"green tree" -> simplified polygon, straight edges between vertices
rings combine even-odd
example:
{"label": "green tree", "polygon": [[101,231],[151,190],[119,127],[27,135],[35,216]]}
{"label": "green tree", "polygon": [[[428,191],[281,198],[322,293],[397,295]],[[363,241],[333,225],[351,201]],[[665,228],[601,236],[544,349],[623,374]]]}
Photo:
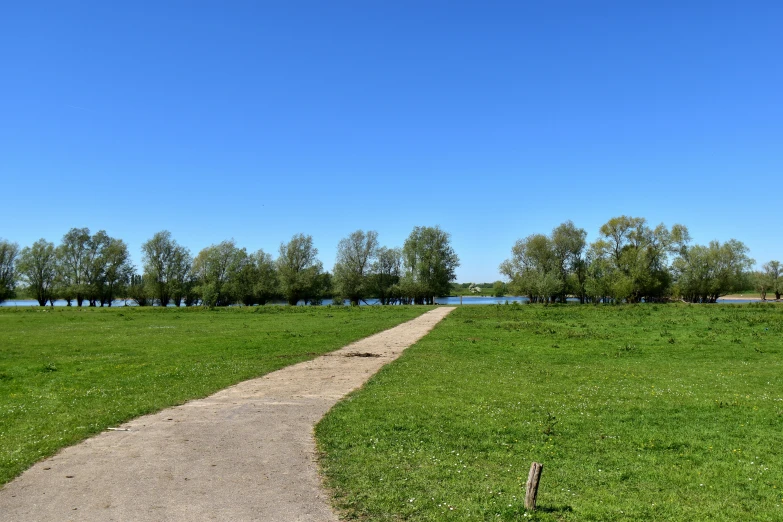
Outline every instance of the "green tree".
{"label": "green tree", "polygon": [[334,291],[333,286],[333,278],[331,273],[327,272],[321,272],[315,277],[310,294],[305,300],[305,304],[316,305],[321,305],[326,298],[332,297]]}
{"label": "green tree", "polygon": [[118,295],[118,293],[124,291],[133,273],[133,266],[130,261],[130,257],[127,246],[121,239],[110,238],[101,252],[102,277],[99,282],[100,286],[99,290],[101,305],[102,307],[106,302],[110,307],[113,301]]}
{"label": "green tree", "polygon": [[588,297],[587,287],[588,271],[589,265],[586,256],[582,256],[574,261],[572,271],[568,278],[570,278],[569,287],[573,289],[581,304],[585,303]]}
{"label": "green tree", "polygon": [[[609,262],[602,264],[600,271],[611,280],[611,284],[605,287],[610,292],[609,297],[617,301],[628,301],[632,302],[660,300],[670,294],[672,281],[671,262],[672,257],[683,252],[690,238],[686,227],[678,224],[673,226],[671,230],[662,224],[653,229],[648,226],[645,219],[625,216],[619,216],[611,219],[601,227],[599,239],[591,245],[591,257],[593,262],[600,260]],[[602,286],[592,282],[591,287]]]}
{"label": "green tree", "polygon": [[779,261],[774,260],[767,263],[762,266],[763,272],[768,282],[769,290],[775,294],[775,299],[780,301],[783,290],[783,268]]}
{"label": "green tree", "polygon": [[75,298],[79,307],[86,300],[90,306],[109,305],[121,283],[127,279],[132,270],[126,244],[120,240],[111,237],[102,229],[91,236],[88,228],[72,228],[63,238],[62,244],[57,248],[58,270],[56,289],[68,302]]}
{"label": "green tree", "polygon": [[243,305],[248,306],[252,306],[257,302],[256,287],[259,276],[258,270],[254,262],[252,255],[246,256],[242,260],[232,284],[232,291]]}
{"label": "green tree", "polygon": [[[101,293],[104,281],[106,267],[105,266],[104,251],[112,239],[102,230],[91,236],[88,242],[84,265],[85,267],[85,297],[91,307],[97,306],[98,301],[101,299]],[[100,305],[104,305],[103,300]]]}
{"label": "green tree", "polygon": [[272,258],[271,254],[265,252],[260,248],[252,257],[252,261],[255,267],[257,276],[255,283],[254,294],[256,299],[259,304],[264,305],[271,300],[279,297],[279,285],[277,269],[276,265]]}
{"label": "green tree", "polygon": [[277,276],[277,269],[271,255],[259,249],[255,254],[244,256],[240,263],[239,269],[232,287],[232,291],[245,306],[251,306],[257,303],[262,305],[279,296]]}
{"label": "green tree", "polygon": [[38,302],[40,306],[45,306],[48,301],[53,301],[52,291],[57,273],[57,258],[54,245],[41,238],[30,247],[25,247],[20,253],[16,267],[18,272],[27,284],[29,291]]}
{"label": "green tree", "polygon": [[406,276],[409,280],[406,286],[410,289],[415,304],[433,304],[436,296],[448,295],[452,283],[456,278],[455,270],[459,265],[459,259],[450,243],[450,234],[437,227],[420,227],[416,226],[403,245],[403,256],[406,272]]}
{"label": "green tree", "polygon": [[715,303],[718,298],[733,292],[742,290],[749,285],[749,271],[755,261],[747,256],[748,249],[742,242],[732,239],[722,244],[718,241],[713,241],[707,246],[696,245],[686,248],[674,263],[677,291],[684,300],[690,302]]}
{"label": "green tree", "polygon": [[17,277],[16,266],[16,260],[19,253],[19,246],[15,243],[0,239],[0,303],[15,296],[15,289]]}
{"label": "green tree", "polygon": [[512,248],[512,257],[503,262],[499,268],[500,272],[509,279],[509,290],[515,295],[526,295],[531,302],[547,302],[555,297],[563,288],[564,282],[561,278],[552,240],[543,234],[533,234],[516,242]]}
{"label": "green tree", "polygon": [[587,257],[585,264],[585,294],[588,300],[594,303],[604,302],[608,301],[613,293],[613,283],[612,279],[616,276],[616,272],[612,269],[611,262],[600,254],[600,249],[597,250],[594,243],[588,250]]}
{"label": "green tree", "polygon": [[198,277],[191,267],[186,274],[181,290],[180,294],[174,296],[174,301],[177,306],[183,304],[187,307],[196,305],[199,301],[199,292],[198,294],[199,282]]}
{"label": "green tree", "polygon": [[503,297],[506,293],[507,289],[506,288],[506,284],[502,281],[496,281],[493,285],[493,297]]}
{"label": "green tree", "polygon": [[399,248],[392,248],[380,247],[377,251],[375,260],[372,265],[369,277],[369,290],[370,294],[376,296],[382,305],[392,304],[398,297],[395,293],[394,288],[399,284],[402,272],[402,250]]}
{"label": "green tree", "polygon": [[319,276],[323,271],[323,265],[317,258],[318,251],[313,245],[312,237],[308,235],[297,234],[287,243],[281,243],[279,250],[279,256],[276,260],[281,293],[289,305],[295,305],[301,300],[307,301],[317,293],[320,283]]}
{"label": "green tree", "polygon": [[767,293],[770,291],[770,280],[766,273],[761,271],[756,271],[750,274],[750,279],[753,285],[754,290],[758,292],[760,296],[761,300],[766,300]]}
{"label": "green tree", "polygon": [[62,243],[57,247],[58,264],[60,268],[60,285],[66,295],[71,295],[77,300],[77,305],[81,307],[88,294],[88,280],[91,244],[90,232],[88,228],[72,228],[63,236]]}
{"label": "green tree", "polygon": [[190,251],[187,247],[176,245],[170,262],[168,276],[168,283],[172,302],[176,307],[180,307],[184,301],[187,304],[189,296],[193,294],[192,285],[191,273],[193,261]]}
{"label": "green tree", "polygon": [[237,248],[233,239],[206,248],[199,252],[193,263],[193,271],[198,279],[199,283],[197,290],[201,298],[202,303],[206,306],[225,306],[233,303],[238,299],[237,290],[237,284],[238,276],[247,259],[247,250]]}
{"label": "green tree", "polygon": [[365,299],[370,291],[370,272],[378,250],[377,232],[357,230],[339,242],[337,249],[337,259],[334,269],[334,279],[335,291],[339,296],[347,298],[352,306],[357,306],[361,300]]}
{"label": "green tree", "polygon": [[[566,293],[572,293],[580,297],[580,301],[584,303],[584,279],[582,270],[584,263],[583,256],[586,244],[586,231],[577,227],[569,220],[556,227],[551,234],[551,246],[558,277],[562,284],[559,298],[561,302],[566,302]],[[576,278],[571,278],[570,274],[576,274]]]}
{"label": "green tree", "polygon": [[152,299],[149,294],[149,286],[145,283],[143,275],[133,273],[130,277],[130,280],[126,290],[127,297],[134,301],[139,306],[148,306],[152,304]]}
{"label": "green tree", "polygon": [[244,257],[241,261],[233,291],[247,307],[257,303],[262,305],[279,296],[277,272],[276,266],[270,255],[259,249],[256,253]]}
{"label": "green tree", "polygon": [[428,303],[429,292],[424,283],[416,279],[412,273],[409,272],[402,275],[398,284],[391,289],[396,301],[403,305]]}
{"label": "green tree", "polygon": [[169,231],[165,230],[155,234],[151,239],[142,244],[142,249],[145,281],[149,286],[149,294],[159,302],[161,306],[167,306],[172,299],[177,307],[181,305],[186,289],[187,277],[193,262],[190,252],[187,248],[178,244],[172,237]]}

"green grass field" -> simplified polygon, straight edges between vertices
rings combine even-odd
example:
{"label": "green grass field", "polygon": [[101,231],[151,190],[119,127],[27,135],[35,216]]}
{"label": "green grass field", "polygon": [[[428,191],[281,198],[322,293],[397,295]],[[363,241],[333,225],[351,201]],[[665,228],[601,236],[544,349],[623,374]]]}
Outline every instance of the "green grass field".
{"label": "green grass field", "polygon": [[82,439],[131,418],[206,395],[233,384],[322,354],[422,314],[428,307],[301,307],[295,308],[274,306],[255,308],[206,310],[202,309],[146,308],[78,309],[0,308],[0,485],[8,481],[36,461]]}
{"label": "green grass field", "polygon": [[[349,518],[364,520],[413,520],[692,521],[783,520],[783,305],[743,305],[529,306],[521,305],[461,307],[450,315],[433,332],[330,412],[317,428],[322,464],[339,506]],[[537,511],[527,514],[523,507],[524,487],[531,461],[544,463]]]}

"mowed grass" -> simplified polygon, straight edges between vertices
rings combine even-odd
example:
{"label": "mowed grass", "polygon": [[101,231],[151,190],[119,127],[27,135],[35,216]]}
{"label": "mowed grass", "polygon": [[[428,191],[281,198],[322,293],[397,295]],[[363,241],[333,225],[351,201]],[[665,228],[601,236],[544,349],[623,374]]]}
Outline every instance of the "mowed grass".
{"label": "mowed grass", "polygon": [[[348,517],[363,520],[467,520],[620,521],[783,520],[783,305],[741,305],[532,306],[520,305],[461,307],[446,318],[434,331],[330,412],[317,427],[321,463],[338,504]],[[532,460],[544,463],[537,510],[527,514],[523,505],[525,483]]]}
{"label": "mowed grass", "polygon": [[0,484],[7,482],[36,461],[86,437],[134,417],[209,394],[233,384],[324,353],[418,316],[429,308],[421,307],[269,307],[235,309],[114,308],[110,309],[36,308],[0,309]]}

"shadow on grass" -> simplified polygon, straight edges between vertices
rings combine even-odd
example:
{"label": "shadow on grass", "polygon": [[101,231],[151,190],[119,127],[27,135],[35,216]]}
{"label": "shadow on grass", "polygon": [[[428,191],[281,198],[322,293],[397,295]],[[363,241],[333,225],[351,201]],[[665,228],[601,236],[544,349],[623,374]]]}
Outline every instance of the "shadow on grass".
{"label": "shadow on grass", "polygon": [[538,505],[540,506],[536,506],[536,512],[553,513],[559,513],[572,512],[573,508],[569,505],[559,505],[548,506],[544,505],[544,506]]}

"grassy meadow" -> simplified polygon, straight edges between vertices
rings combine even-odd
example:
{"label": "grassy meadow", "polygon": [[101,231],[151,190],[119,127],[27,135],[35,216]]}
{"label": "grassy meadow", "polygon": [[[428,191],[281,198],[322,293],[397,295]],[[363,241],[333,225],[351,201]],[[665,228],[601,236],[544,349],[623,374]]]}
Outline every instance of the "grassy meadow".
{"label": "grassy meadow", "polygon": [[[677,305],[579,306],[465,306],[452,313],[427,336],[330,412],[316,428],[322,465],[338,506],[349,519],[374,520],[694,521],[783,520],[783,306],[770,304],[726,305]],[[524,486],[532,460],[544,464],[536,512],[527,513],[523,508]]]}
{"label": "grassy meadow", "polygon": [[196,308],[0,308],[0,484],[5,483],[38,460],[88,436],[129,419],[217,391],[231,385],[316,356],[418,316],[429,308],[421,307],[271,307],[208,309]]}

